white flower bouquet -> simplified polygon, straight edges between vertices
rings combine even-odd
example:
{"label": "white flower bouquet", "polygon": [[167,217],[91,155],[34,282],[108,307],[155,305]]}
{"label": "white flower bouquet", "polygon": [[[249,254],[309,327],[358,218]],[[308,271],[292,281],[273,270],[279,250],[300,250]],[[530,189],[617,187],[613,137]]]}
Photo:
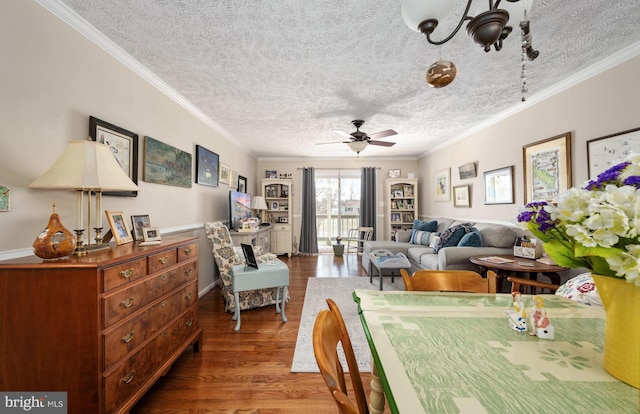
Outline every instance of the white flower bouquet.
{"label": "white flower bouquet", "polygon": [[630,154],[626,161],[611,168],[599,175],[596,180],[587,182],[582,188],[571,188],[559,196],[557,203],[537,202],[528,203],[518,217],[518,223],[529,230],[544,243],[545,252],[559,265],[572,268],[587,268],[596,274],[621,278],[640,286],[640,154]]}

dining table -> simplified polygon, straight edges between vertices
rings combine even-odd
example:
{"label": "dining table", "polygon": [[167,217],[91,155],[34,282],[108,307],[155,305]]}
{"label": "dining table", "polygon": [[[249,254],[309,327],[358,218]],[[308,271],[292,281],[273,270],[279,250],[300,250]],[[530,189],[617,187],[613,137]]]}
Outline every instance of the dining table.
{"label": "dining table", "polygon": [[[602,308],[587,306],[557,295],[541,295],[548,320],[553,330],[553,339],[546,339],[511,328],[509,311],[513,311],[513,297],[509,294],[496,294],[355,290],[353,294],[372,356],[372,379],[369,403],[372,414],[382,414],[387,402],[390,412],[406,414],[427,413],[492,413],[499,414],[518,413],[640,413],[640,391],[612,376],[603,369],[605,312]],[[533,295],[521,295],[524,307],[528,312],[533,303]]]}

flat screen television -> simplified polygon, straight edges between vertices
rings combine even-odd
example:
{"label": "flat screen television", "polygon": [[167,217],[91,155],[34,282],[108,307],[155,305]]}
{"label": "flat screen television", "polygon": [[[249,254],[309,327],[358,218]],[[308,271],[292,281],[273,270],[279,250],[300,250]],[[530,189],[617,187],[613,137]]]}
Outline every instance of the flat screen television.
{"label": "flat screen television", "polygon": [[229,224],[230,228],[238,230],[241,226],[241,221],[251,217],[251,195],[247,193],[235,191],[229,191]]}

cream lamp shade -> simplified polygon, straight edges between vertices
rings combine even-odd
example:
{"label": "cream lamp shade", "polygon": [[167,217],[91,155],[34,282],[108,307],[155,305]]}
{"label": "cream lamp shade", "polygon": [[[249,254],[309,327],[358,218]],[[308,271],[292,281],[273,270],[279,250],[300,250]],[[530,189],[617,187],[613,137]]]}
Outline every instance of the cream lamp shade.
{"label": "cream lamp shade", "polygon": [[76,189],[100,191],[134,191],[139,188],[122,169],[113,155],[109,146],[89,140],[69,142],[65,150],[52,167],[41,176],[28,185],[29,188],[46,189]]}
{"label": "cream lamp shade", "polygon": [[264,198],[265,197],[259,196],[254,196],[252,199],[252,208],[256,210],[266,210],[269,208],[268,207]]}

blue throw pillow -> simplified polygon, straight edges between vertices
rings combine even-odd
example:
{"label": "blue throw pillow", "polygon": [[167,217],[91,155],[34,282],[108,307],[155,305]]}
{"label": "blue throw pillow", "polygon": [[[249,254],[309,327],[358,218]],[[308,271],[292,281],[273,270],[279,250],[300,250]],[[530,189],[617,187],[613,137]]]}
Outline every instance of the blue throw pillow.
{"label": "blue throw pillow", "polygon": [[411,236],[409,243],[419,245],[423,245],[428,246],[430,241],[430,236],[432,232],[416,230],[414,229]]}
{"label": "blue throw pillow", "polygon": [[431,232],[433,232],[437,231],[437,226],[438,224],[436,220],[428,222],[419,220],[414,220],[412,228],[415,230]]}
{"label": "blue throw pillow", "polygon": [[470,223],[461,223],[463,224],[456,225],[447,229],[440,234],[440,239],[438,243],[434,248],[434,253],[438,253],[439,249],[446,247],[457,246],[459,242],[465,234],[471,231],[474,226]]}
{"label": "blue throw pillow", "polygon": [[471,232],[466,233],[460,240],[457,246],[460,247],[483,247],[483,241],[481,233],[477,229],[473,228]]}

